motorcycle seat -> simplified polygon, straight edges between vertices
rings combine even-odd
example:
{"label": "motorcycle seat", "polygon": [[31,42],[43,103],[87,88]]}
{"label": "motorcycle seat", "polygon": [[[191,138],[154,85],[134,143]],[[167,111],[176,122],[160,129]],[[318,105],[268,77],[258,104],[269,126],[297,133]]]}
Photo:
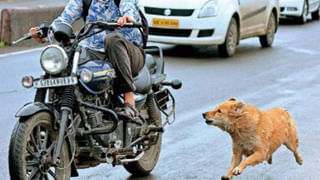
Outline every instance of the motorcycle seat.
{"label": "motorcycle seat", "polygon": [[147,54],[146,56],[145,63],[144,67],[142,68],[138,74],[138,75],[133,78],[134,84],[136,88],[135,92],[142,94],[145,94],[150,92],[152,86],[152,82],[150,72],[150,70],[154,69],[156,66],[156,64],[153,59],[151,55]]}

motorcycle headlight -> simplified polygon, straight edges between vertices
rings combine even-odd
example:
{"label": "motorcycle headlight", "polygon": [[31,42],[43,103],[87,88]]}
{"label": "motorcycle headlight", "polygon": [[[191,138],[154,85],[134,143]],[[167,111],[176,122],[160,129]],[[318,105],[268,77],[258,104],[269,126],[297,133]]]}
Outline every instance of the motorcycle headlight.
{"label": "motorcycle headlight", "polygon": [[201,9],[200,14],[199,12],[198,18],[200,18],[213,17],[217,15],[218,7],[218,0],[210,0],[205,3],[205,4]]}
{"label": "motorcycle headlight", "polygon": [[60,47],[56,45],[51,45],[46,48],[43,51],[40,57],[40,62],[43,69],[44,70],[49,74],[58,74],[63,71],[67,67],[68,63],[68,57],[65,51]]}

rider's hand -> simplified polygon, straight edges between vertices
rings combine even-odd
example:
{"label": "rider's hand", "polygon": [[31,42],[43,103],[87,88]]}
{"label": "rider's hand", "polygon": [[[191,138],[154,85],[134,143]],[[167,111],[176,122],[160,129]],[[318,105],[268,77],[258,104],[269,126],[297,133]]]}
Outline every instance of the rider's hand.
{"label": "rider's hand", "polygon": [[37,33],[38,29],[39,31],[39,27],[34,27],[30,28],[29,32],[32,36],[32,38],[33,38],[40,43],[44,43],[48,40],[45,38],[40,38],[38,34]]}
{"label": "rider's hand", "polygon": [[134,22],[134,19],[132,17],[128,16],[124,16],[120,17],[117,21],[117,23],[119,26],[118,30],[119,29],[122,27],[123,27],[124,24],[130,22]]}

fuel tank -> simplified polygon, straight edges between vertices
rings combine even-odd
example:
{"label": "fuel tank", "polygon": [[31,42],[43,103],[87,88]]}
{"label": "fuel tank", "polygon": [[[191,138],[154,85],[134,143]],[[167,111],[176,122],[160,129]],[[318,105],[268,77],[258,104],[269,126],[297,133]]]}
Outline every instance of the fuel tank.
{"label": "fuel tank", "polygon": [[92,78],[90,82],[84,82],[80,77],[79,81],[82,86],[90,93],[96,95],[97,95],[101,94],[110,88],[112,88],[113,79],[117,76],[115,76],[115,71],[111,64],[101,60],[92,60],[80,65],[78,68],[78,76],[81,76],[81,74],[84,70],[88,70],[85,72],[89,72],[92,76]]}

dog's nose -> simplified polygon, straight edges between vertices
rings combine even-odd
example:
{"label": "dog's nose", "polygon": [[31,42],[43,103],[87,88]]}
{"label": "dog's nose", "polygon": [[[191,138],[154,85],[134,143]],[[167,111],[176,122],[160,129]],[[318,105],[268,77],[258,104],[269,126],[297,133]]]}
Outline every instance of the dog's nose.
{"label": "dog's nose", "polygon": [[206,118],[206,113],[204,113],[202,114],[203,118]]}

